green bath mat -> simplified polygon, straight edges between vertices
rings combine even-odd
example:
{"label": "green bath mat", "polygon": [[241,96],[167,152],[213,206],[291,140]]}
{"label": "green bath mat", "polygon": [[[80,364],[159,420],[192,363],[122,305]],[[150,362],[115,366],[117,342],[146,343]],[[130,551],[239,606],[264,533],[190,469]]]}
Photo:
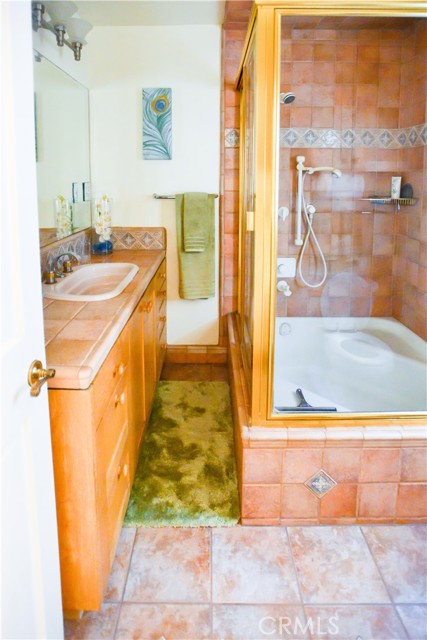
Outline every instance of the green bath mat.
{"label": "green bath mat", "polygon": [[239,517],[239,503],[234,451],[233,429],[228,384],[223,382],[162,381],[158,384],[152,412],[142,449],[125,519],[124,526],[166,527],[171,526],[231,526],[237,524]]}

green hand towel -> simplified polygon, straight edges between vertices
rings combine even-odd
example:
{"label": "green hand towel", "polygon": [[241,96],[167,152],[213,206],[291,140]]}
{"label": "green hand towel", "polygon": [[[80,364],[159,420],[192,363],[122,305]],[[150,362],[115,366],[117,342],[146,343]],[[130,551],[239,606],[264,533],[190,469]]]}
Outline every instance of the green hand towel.
{"label": "green hand towel", "polygon": [[179,297],[185,299],[203,299],[213,297],[215,293],[215,196],[207,194],[207,213],[204,227],[206,232],[206,246],[204,251],[188,252],[184,251],[183,234],[184,194],[176,194],[176,219],[179,274]]}
{"label": "green hand towel", "polygon": [[209,219],[210,213],[209,208],[208,193],[189,192],[183,195],[182,225],[183,233],[183,248],[185,252],[200,252],[205,251],[207,244]]}

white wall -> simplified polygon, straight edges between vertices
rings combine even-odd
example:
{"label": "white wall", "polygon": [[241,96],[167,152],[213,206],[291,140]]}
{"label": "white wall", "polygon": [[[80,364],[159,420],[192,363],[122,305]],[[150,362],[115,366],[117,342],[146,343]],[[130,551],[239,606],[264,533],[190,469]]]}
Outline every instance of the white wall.
{"label": "white wall", "polygon": [[[113,224],[117,226],[165,226],[168,234],[167,260],[168,306],[168,344],[218,344],[218,290],[215,297],[207,300],[188,301],[179,299],[174,201],[161,201],[153,199],[153,193],[172,194],[188,191],[219,192],[220,128],[221,31],[219,26],[194,26],[142,27],[97,27],[90,33],[89,77],[90,95],[92,179],[93,195],[106,193],[113,198]],[[152,87],[172,87],[173,159],[168,161],[147,161],[142,159],[142,89]]]}

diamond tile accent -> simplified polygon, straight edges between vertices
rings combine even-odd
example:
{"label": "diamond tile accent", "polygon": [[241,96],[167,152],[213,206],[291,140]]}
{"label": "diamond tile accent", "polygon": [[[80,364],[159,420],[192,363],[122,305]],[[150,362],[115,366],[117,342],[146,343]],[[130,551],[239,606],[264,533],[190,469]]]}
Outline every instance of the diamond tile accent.
{"label": "diamond tile accent", "polygon": [[425,146],[426,144],[427,146],[427,125],[423,125],[420,134],[420,136]]}
{"label": "diamond tile accent", "polygon": [[412,145],[415,145],[415,141],[416,142],[418,137],[417,132],[414,127],[414,129],[412,129],[409,135],[409,139]]}
{"label": "diamond tile accent", "polygon": [[128,233],[126,233],[126,235],[122,238],[122,242],[128,247],[130,247],[134,245],[135,243],[135,238]]}
{"label": "diamond tile accent", "polygon": [[342,139],[347,147],[351,147],[356,139],[356,137],[352,130],[348,130],[343,134]]}
{"label": "diamond tile accent", "polygon": [[336,147],[340,145],[340,136],[333,130],[328,130],[322,135],[322,139],[324,142],[326,147]]}
{"label": "diamond tile accent", "polygon": [[379,139],[380,141],[384,147],[388,147],[389,145],[393,140],[393,136],[386,130],[385,130],[380,134]]}
{"label": "diamond tile accent", "polygon": [[364,145],[370,147],[375,139],[375,136],[368,130],[366,130],[361,137],[362,140]]}
{"label": "diamond tile accent", "polygon": [[239,147],[240,134],[239,129],[230,129],[226,128],[225,131],[225,146],[228,147]]}
{"label": "diamond tile accent", "polygon": [[314,144],[318,139],[318,135],[315,134],[313,130],[310,129],[304,136],[304,140],[310,145]]}
{"label": "diamond tile accent", "polygon": [[310,490],[319,498],[323,497],[332,489],[337,485],[337,482],[322,469],[321,469],[316,473],[304,483],[306,487]]}

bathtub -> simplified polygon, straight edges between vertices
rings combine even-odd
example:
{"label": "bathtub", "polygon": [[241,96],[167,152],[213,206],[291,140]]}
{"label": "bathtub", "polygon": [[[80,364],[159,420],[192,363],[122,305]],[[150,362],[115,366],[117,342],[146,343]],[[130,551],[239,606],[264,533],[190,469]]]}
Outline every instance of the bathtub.
{"label": "bathtub", "polygon": [[[389,413],[422,412],[427,410],[427,375],[426,342],[398,321],[391,318],[319,318],[281,317],[276,320],[274,392],[274,407],[296,407],[299,401],[295,392],[297,388],[301,389],[307,402],[314,407],[336,407],[338,412],[385,412]],[[274,413],[287,414],[275,409]]]}

